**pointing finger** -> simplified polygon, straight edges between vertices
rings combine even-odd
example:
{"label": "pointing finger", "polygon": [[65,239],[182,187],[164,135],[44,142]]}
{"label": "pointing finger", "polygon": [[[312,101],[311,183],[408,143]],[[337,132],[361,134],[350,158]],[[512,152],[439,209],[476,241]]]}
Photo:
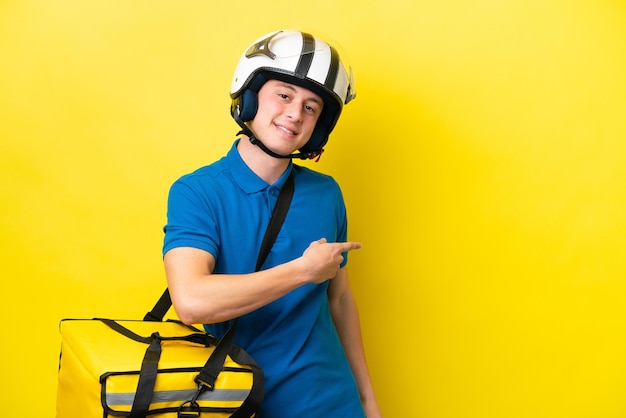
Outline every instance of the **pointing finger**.
{"label": "pointing finger", "polygon": [[344,242],[342,243],[336,243],[336,244],[339,248],[341,252],[345,252],[354,250],[359,249],[362,247],[361,243],[357,242]]}

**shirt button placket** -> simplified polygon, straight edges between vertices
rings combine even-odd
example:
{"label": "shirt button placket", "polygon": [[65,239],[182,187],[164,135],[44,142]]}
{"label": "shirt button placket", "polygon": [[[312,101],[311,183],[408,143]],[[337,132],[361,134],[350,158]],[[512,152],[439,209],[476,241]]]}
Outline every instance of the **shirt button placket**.
{"label": "shirt button placket", "polygon": [[270,215],[277,201],[277,198],[279,193],[279,189],[273,186],[272,186],[268,188],[266,196],[267,197],[268,207],[268,208]]}

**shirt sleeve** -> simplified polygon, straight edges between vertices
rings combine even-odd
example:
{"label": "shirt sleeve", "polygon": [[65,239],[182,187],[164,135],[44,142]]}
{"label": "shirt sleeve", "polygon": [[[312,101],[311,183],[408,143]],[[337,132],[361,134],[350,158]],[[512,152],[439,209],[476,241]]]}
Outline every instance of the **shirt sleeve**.
{"label": "shirt sleeve", "polygon": [[[337,208],[337,233],[336,242],[346,242],[348,238],[348,226],[347,213],[345,204],[340,187],[336,182],[337,200],[338,201]],[[344,252],[343,255],[344,259],[340,266],[343,267],[347,264],[348,258],[348,252]]]}
{"label": "shirt sleeve", "polygon": [[192,247],[207,251],[217,258],[218,246],[218,227],[216,217],[211,207],[209,197],[205,196],[206,191],[192,186],[184,176],[175,182],[170,189],[168,197],[167,216],[167,222],[163,229],[165,234],[162,254],[165,255],[169,250],[179,247]]}

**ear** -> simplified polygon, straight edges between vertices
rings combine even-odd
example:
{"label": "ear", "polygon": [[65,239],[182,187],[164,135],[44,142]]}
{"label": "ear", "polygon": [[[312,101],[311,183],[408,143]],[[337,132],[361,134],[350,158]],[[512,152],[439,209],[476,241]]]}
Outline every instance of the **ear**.
{"label": "ear", "polygon": [[245,123],[251,120],[255,117],[258,107],[258,98],[256,93],[250,89],[245,90],[240,98],[240,117]]}

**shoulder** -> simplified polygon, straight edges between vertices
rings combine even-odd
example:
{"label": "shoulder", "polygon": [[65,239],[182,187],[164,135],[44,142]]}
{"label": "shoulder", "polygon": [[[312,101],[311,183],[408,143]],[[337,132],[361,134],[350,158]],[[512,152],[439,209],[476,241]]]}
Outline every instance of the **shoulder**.
{"label": "shoulder", "polygon": [[305,167],[294,165],[295,197],[296,204],[306,202],[305,204],[310,210],[325,213],[336,210],[341,209],[345,206],[342,192],[338,183],[332,176],[309,169]]}
{"label": "shoulder", "polygon": [[340,191],[340,186],[332,176],[310,169],[306,167],[295,165],[293,166],[294,172],[294,178],[298,183],[298,185],[303,185],[320,188],[328,190],[334,189]]}
{"label": "shoulder", "polygon": [[224,159],[220,159],[220,160],[205,166],[199,168],[193,171],[183,175],[176,180],[174,184],[179,183],[184,183],[188,184],[201,183],[208,181],[212,181],[212,179],[218,179],[223,176],[221,176],[228,168],[227,164],[225,164]]}
{"label": "shoulder", "polygon": [[224,196],[231,196],[233,190],[231,176],[228,172],[227,164],[224,164],[222,160],[218,161],[181,176],[172,184],[169,190],[168,199],[170,207],[177,207],[183,209],[187,205],[189,210],[194,207],[207,209],[216,203],[224,200]]}
{"label": "shoulder", "polygon": [[229,169],[222,159],[211,164],[197,169],[179,177],[171,186],[172,190],[189,188],[195,190],[200,190],[217,186],[230,176],[223,175]]}

